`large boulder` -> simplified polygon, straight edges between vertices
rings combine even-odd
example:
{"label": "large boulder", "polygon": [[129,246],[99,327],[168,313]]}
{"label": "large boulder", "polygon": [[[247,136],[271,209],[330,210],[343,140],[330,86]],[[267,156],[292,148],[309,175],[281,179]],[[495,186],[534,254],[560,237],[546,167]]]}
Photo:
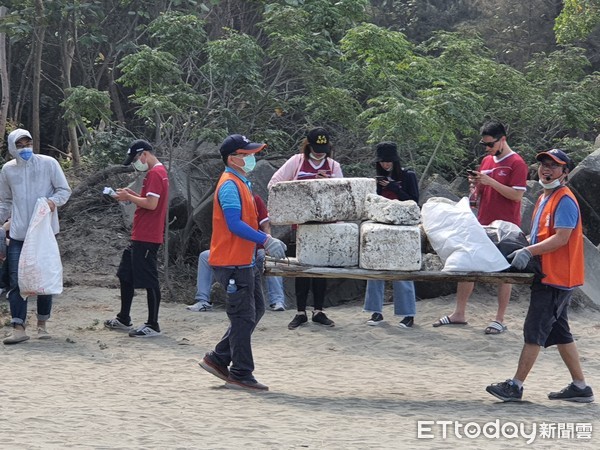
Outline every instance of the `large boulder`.
{"label": "large boulder", "polygon": [[595,245],[600,244],[600,197],[598,194],[600,187],[600,148],[588,156],[573,170],[569,176],[570,181],[569,185],[577,199],[581,210],[583,230],[588,239]]}

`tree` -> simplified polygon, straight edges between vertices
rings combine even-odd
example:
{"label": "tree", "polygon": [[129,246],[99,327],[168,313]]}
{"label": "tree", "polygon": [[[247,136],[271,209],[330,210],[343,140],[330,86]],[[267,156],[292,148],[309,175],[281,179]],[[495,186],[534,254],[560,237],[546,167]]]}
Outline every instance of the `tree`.
{"label": "tree", "polygon": [[563,44],[585,39],[600,23],[600,0],[564,0],[564,6],[560,14],[556,19],[554,28],[558,42]]}

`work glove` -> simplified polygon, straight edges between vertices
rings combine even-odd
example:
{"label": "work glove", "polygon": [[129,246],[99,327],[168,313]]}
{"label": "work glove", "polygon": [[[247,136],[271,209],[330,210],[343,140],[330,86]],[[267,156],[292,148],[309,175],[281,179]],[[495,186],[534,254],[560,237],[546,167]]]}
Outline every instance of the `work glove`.
{"label": "work glove", "polygon": [[507,258],[511,262],[511,266],[518,270],[522,270],[526,268],[527,265],[532,257],[531,252],[526,248],[522,248],[515,251],[508,255]]}
{"label": "work glove", "polygon": [[267,254],[268,255],[276,259],[283,259],[286,257],[285,252],[287,250],[287,246],[280,240],[272,237],[273,236],[268,235],[267,239],[263,245]]}

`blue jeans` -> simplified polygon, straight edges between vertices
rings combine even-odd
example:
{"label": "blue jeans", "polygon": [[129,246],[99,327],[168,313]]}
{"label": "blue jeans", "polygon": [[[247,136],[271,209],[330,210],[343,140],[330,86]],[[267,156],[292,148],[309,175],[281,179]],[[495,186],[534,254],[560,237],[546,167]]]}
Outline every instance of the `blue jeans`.
{"label": "blue jeans", "polygon": [[[213,270],[208,262],[209,256],[209,249],[200,253],[198,262],[197,285],[197,290],[195,296],[195,302],[208,302],[210,297],[210,290],[214,280]],[[269,276],[267,277],[261,277],[266,279],[266,283],[268,294],[269,304],[280,302],[285,304],[285,297],[282,277],[275,277]],[[259,249],[257,253],[256,266],[262,269],[264,262],[265,254],[263,249]]]}
{"label": "blue jeans", "polygon": [[[20,294],[20,290],[18,284],[18,268],[20,256],[24,242],[11,239],[7,250],[7,257],[9,276],[9,290],[7,294],[10,306],[12,324],[24,325],[26,321],[28,301],[26,297],[25,300]],[[51,316],[52,300],[52,295],[37,295],[37,319],[40,321],[46,321]]]}
{"label": "blue jeans", "polygon": [[233,268],[218,267],[214,268],[215,279],[226,289],[230,279],[234,279],[237,291],[227,294],[226,309],[230,324],[222,339],[216,346],[212,356],[221,364],[228,367],[231,362],[230,373],[233,378],[240,380],[253,380],[254,365],[251,344],[251,337],[255,328],[265,311],[262,289],[260,285],[261,275],[259,268],[255,266],[247,268]]}
{"label": "blue jeans", "polygon": [[[414,284],[412,281],[393,281],[393,288],[394,315],[409,316],[415,317],[416,313],[416,300]],[[383,309],[385,282],[384,280],[368,280],[367,283],[364,307],[365,312],[382,313]]]}

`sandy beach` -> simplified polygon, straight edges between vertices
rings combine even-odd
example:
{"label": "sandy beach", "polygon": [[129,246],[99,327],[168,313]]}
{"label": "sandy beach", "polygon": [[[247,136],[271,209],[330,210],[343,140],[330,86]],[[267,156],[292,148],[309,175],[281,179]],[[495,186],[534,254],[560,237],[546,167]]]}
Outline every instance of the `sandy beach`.
{"label": "sandy beach", "polygon": [[[368,317],[359,302],[326,310],[337,326],[330,329],[310,323],[292,332],[285,327],[295,312],[266,312],[253,337],[257,379],[271,387],[268,393],[250,393],[224,389],[223,382],[200,369],[197,363],[206,351],[212,348],[226,328],[227,320],[223,305],[208,313],[189,313],[183,304],[164,303],[159,316],[164,335],[150,339],[137,339],[103,328],[102,321],[115,315],[119,299],[118,289],[78,286],[68,288],[55,301],[52,319],[47,324],[53,338],[47,341],[35,339],[15,346],[0,346],[0,448],[58,448],[346,449],[415,448],[556,448],[598,448],[600,444],[600,312],[587,308],[574,309],[570,315],[588,382],[595,388],[598,403],[580,404],[548,401],[546,393],[564,387],[571,380],[555,349],[543,350],[525,386],[524,403],[502,404],[484,391],[487,385],[513,376],[522,343],[521,329],[528,301],[526,289],[514,294],[507,316],[508,331],[500,336],[484,336],[483,330],[495,312],[496,302],[493,288],[479,287],[469,303],[469,325],[433,328],[430,323],[453,309],[454,296],[419,301],[415,328],[399,329],[390,304],[385,306],[385,324],[375,328],[364,325]],[[141,293],[134,299],[133,318],[135,325],[146,320],[145,296]],[[509,425],[523,426],[529,437],[513,432]],[[500,431],[496,437],[485,437],[483,428],[492,436],[494,422]],[[4,297],[0,302],[6,322],[8,304]],[[30,302],[30,322],[35,312],[35,302]],[[554,439],[543,436],[543,428],[553,433]],[[533,427],[537,430],[532,443],[528,445]],[[10,333],[5,322],[3,334]]]}

